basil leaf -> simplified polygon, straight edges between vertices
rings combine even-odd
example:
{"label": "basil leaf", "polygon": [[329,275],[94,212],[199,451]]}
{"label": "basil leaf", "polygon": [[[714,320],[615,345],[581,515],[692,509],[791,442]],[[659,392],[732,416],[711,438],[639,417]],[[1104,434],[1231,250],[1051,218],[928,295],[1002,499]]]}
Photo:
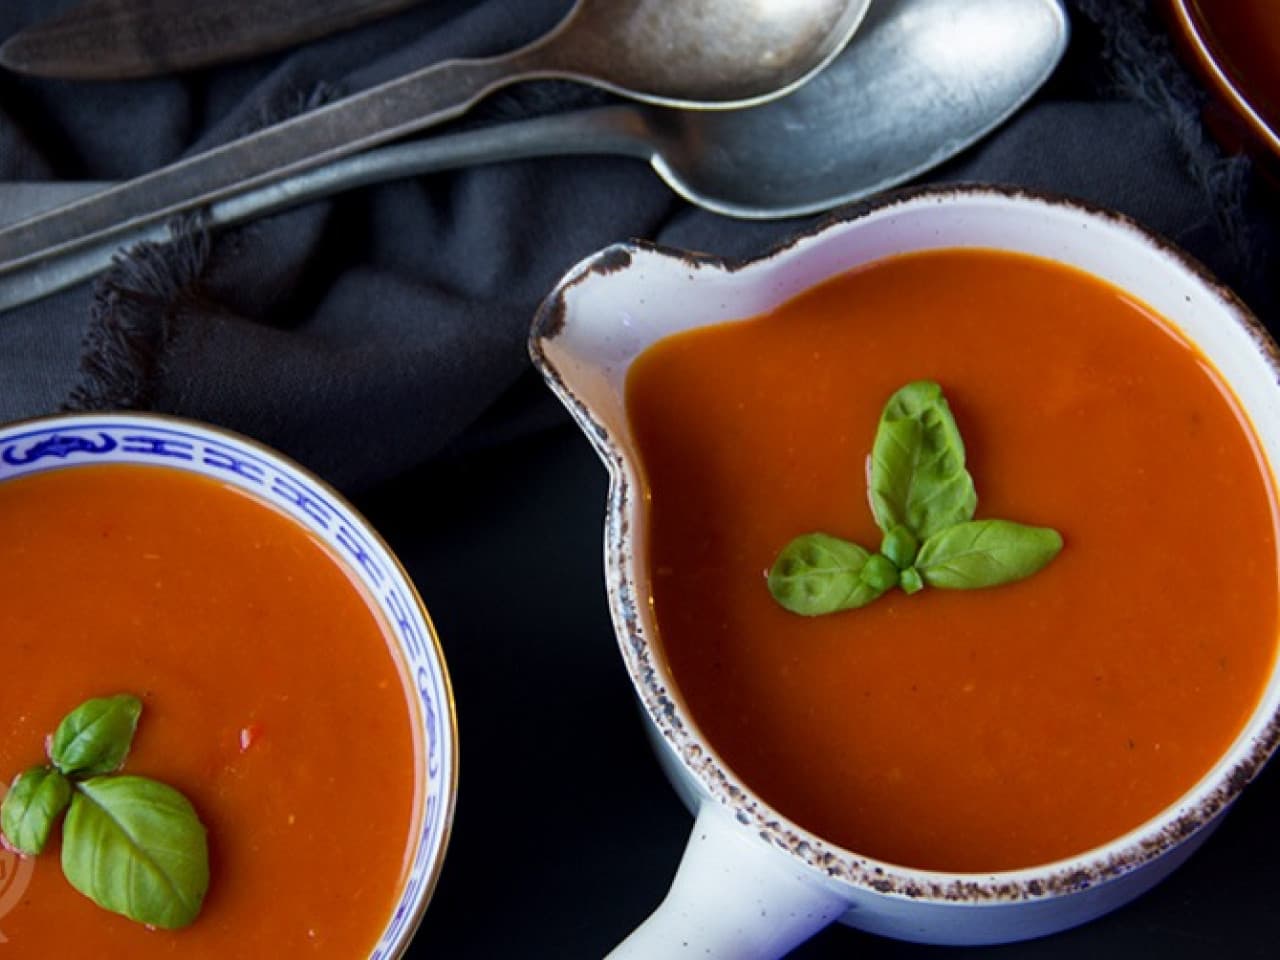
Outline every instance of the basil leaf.
{"label": "basil leaf", "polygon": [[973,519],[977,498],[972,478],[965,467],[965,450],[960,434],[940,386],[932,381],[917,381],[900,388],[885,405],[873,444],[869,482],[869,495],[876,522],[887,535],[902,525],[922,541],[947,527]]}
{"label": "basil leaf", "polygon": [[54,733],[50,758],[63,774],[92,776],[114,772],[122,766],[130,748],[142,707],[141,700],[129,694],[86,701],[64,718]]}
{"label": "basil leaf", "polygon": [[789,611],[806,616],[813,616],[862,606],[876,599],[897,580],[896,569],[884,556],[871,554],[859,545],[820,533],[811,533],[795,538],[782,550],[768,574],[768,586],[775,600]]}
{"label": "basil leaf", "polygon": [[71,786],[65,777],[52,767],[38,766],[28,770],[18,777],[0,805],[0,830],[12,848],[22,854],[37,855],[43,851],[57,819],[66,809],[71,797]]}
{"label": "basil leaf", "polygon": [[63,829],[62,864],[64,874],[73,887],[104,908],[150,926],[171,929],[188,925],[198,916],[209,881],[207,834],[190,803],[177,791],[167,785],[136,775],[91,778],[77,784]]}
{"label": "basil leaf", "polygon": [[876,591],[874,596],[869,599],[874,599],[899,583],[899,570],[893,561],[881,553],[877,553],[868,557],[865,565],[859,573],[859,577],[862,582]]}
{"label": "basil leaf", "polygon": [[883,539],[880,552],[886,557],[893,562],[898,570],[904,570],[911,566],[914,561],[920,545],[919,540],[906,528],[902,526],[897,526],[887,533]]}
{"label": "basil leaf", "polygon": [[998,519],[989,519],[958,524],[932,536],[923,543],[914,566],[926,584],[940,588],[969,589],[999,585],[1025,578],[1046,566],[1060,552],[1063,542],[1057,531],[1049,528],[1033,527]]}
{"label": "basil leaf", "polygon": [[911,566],[901,569],[899,577],[899,585],[906,594],[910,595],[920,591],[924,588],[924,584],[920,574],[912,565]]}

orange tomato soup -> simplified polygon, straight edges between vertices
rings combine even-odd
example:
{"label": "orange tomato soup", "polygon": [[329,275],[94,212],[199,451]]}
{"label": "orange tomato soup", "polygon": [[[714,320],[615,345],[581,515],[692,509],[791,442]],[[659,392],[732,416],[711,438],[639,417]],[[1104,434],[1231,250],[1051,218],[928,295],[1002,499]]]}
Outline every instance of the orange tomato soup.
{"label": "orange tomato soup", "polygon": [[20,902],[0,918],[4,955],[18,957],[195,958],[367,957],[392,911],[404,875],[422,780],[412,704],[387,632],[361,588],[329,550],[275,508],[214,481],[166,468],[115,465],[56,470],[0,483],[0,638],[6,684],[0,703],[0,776],[4,781],[45,759],[45,740],[65,714],[89,697],[133,692],[145,705],[126,770],[167,782],[189,797],[209,831],[211,881],[203,911],[192,926],[175,932],[154,931],[103,910],[73,890],[61,875],[56,843],[35,861],[34,877]]}
{"label": "orange tomato soup", "polygon": [[[1277,552],[1271,479],[1236,402],[1204,359],[1141,305],[1095,279],[1048,262],[994,251],[951,250],[901,256],[855,270],[795,299],[771,315],[677,335],[654,345],[631,368],[627,401],[649,487],[652,591],[660,644],[696,723],[730,767],[776,809],[838,846],[900,865],[969,873],[1028,867],[1085,851],[1143,823],[1194,785],[1238,734],[1260,698],[1277,648]],[[764,573],[792,536],[820,530],[878,549],[881,537],[867,502],[865,466],[884,402],[896,389],[916,379],[936,379],[944,388],[964,439],[979,498],[976,518],[998,517],[1059,529],[1065,549],[1044,571],[1021,582],[988,590],[891,592],[866,608],[812,619],[787,613],[769,596]]]}

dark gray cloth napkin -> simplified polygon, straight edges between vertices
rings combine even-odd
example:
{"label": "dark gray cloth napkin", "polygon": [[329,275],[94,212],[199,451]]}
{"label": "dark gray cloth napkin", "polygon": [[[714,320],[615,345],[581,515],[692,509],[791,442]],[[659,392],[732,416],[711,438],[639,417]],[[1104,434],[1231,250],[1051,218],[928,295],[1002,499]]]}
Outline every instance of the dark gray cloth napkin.
{"label": "dark gray cloth napkin", "polygon": [[[71,409],[132,407],[178,413],[230,427],[284,450],[348,492],[366,489],[430,459],[558,421],[555,406],[533,381],[524,346],[536,305],[568,267],[603,245],[635,237],[732,257],[754,256],[817,219],[745,224],[701,211],[678,199],[640,162],[618,158],[580,157],[512,162],[366,188],[211,236],[195,232],[178,245],[135,248],[104,278],[0,316],[0,421]],[[989,181],[1061,192],[1122,211],[1185,247],[1239,292],[1274,330],[1280,322],[1275,275],[1278,217],[1248,160],[1223,156],[1199,125],[1200,92],[1175,63],[1164,34],[1142,0],[1074,0],[1072,46],[1060,70],[1033,102],[995,135],[927,178],[936,181]],[[68,82],[0,76],[0,180],[115,179],[132,176],[321,102],[447,57],[499,54],[544,32],[569,7],[564,0],[462,2],[432,0],[404,14],[275,56],[171,78],[113,83]],[[538,83],[498,94],[459,123],[478,124],[600,101],[605,95],[565,83]],[[0,7],[0,39],[69,3],[11,0]]]}

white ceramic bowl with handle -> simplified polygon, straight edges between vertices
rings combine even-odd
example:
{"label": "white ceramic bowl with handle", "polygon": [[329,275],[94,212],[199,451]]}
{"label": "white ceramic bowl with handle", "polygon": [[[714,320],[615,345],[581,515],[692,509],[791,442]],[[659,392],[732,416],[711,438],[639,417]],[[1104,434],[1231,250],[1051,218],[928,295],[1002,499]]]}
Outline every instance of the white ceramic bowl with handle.
{"label": "white ceramic bowl with handle", "polygon": [[615,957],[777,958],[834,919],[888,937],[943,944],[983,944],[1037,937],[1084,922],[1133,899],[1186,859],[1274,750],[1280,733],[1280,676],[1274,672],[1242,733],[1194,788],[1139,828],[1078,856],[1029,869],[982,874],[951,874],[886,864],[833,845],[768,806],[722,761],[693,722],[658,643],[649,598],[646,498],[624,404],[624,384],[632,360],[656,340],[676,332],[764,313],[837,273],[896,254],[940,248],[975,247],[1020,252],[1066,264],[1103,279],[1155,309],[1209,359],[1236,394],[1269,464],[1280,462],[1280,380],[1275,344],[1239,301],[1186,256],[1124,217],[1068,201],[986,186],[912,190],[857,207],[760,259],[743,265],[639,244],[613,246],[577,265],[551,293],[537,315],[530,339],[534,362],[590,439],[610,471],[605,554],[609,599],[618,641],[664,769],[698,818],[672,891],[657,912],[616,952]]}

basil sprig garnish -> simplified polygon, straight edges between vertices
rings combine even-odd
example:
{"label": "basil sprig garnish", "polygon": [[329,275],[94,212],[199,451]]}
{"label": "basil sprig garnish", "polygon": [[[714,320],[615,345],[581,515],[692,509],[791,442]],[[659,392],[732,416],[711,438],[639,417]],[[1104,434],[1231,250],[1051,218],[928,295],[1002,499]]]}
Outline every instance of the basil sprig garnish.
{"label": "basil sprig garnish", "polygon": [[865,606],[896,585],[913,594],[926,586],[949,589],[973,589],[1010,583],[1032,575],[1048,564],[1061,551],[1062,539],[1056,530],[999,519],[973,520],[978,500],[973,480],[966,467],[963,440],[939,384],[918,380],[899,389],[885,405],[873,444],[868,475],[869,501],[883,538],[878,553],[825,533],[809,533],[793,539],[779,554],[768,574],[768,587],[779,604],[797,614],[812,616]]}
{"label": "basil sprig garnish", "polygon": [[104,908],[149,926],[172,929],[189,925],[199,913],[210,880],[206,831],[189,801],[170,786],[141,776],[117,775],[131,746],[143,704],[134,696],[122,695],[87,701],[62,720],[50,741],[50,764],[34,767],[19,775],[0,807],[0,829],[10,847],[25,855],[40,855],[63,812],[61,859],[64,874],[73,887]]}

